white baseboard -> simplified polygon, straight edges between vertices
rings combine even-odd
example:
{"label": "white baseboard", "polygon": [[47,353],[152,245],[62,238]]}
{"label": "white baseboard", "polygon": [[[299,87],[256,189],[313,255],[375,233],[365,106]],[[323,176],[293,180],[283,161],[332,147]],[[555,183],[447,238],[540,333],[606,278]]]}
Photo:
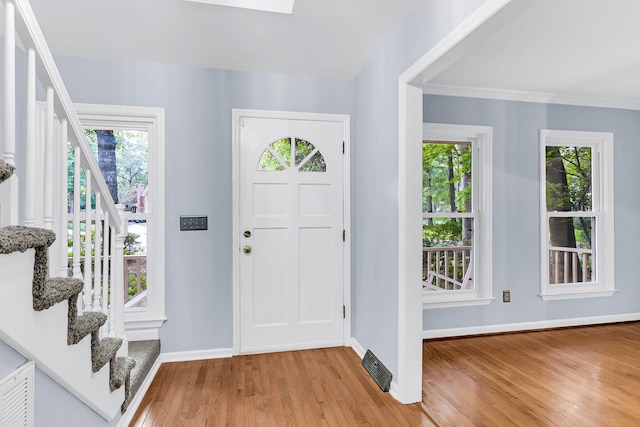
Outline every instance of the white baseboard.
{"label": "white baseboard", "polygon": [[398,385],[395,381],[392,381],[391,384],[389,392],[392,397],[397,401],[400,403],[406,404],[400,399],[400,397]]}
{"label": "white baseboard", "polygon": [[563,327],[583,326],[601,324],[625,322],[636,321],[640,320],[640,313],[630,313],[626,314],[613,315],[551,320],[529,322],[481,326],[430,330],[423,330],[423,339],[444,338],[497,333],[514,332]]}
{"label": "white baseboard", "polygon": [[[362,345],[354,338],[351,338],[351,347],[362,360],[365,355],[366,351]],[[392,380],[389,392],[391,396],[399,402],[403,404],[399,398],[399,391],[397,383]]]}
{"label": "white baseboard", "polygon": [[357,353],[361,360],[362,359],[363,359],[365,355],[366,351],[362,345],[354,338],[351,338],[350,343],[351,348]]}
{"label": "white baseboard", "polygon": [[181,352],[163,353],[160,356],[161,363],[189,361],[212,359],[229,358],[233,356],[233,348],[226,348],[224,349],[219,349],[201,350]]}

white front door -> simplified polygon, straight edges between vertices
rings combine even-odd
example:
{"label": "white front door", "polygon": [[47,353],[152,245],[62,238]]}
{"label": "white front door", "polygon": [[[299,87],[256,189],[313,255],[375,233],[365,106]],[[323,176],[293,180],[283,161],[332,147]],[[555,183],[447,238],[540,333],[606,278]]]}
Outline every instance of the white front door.
{"label": "white front door", "polygon": [[342,122],[245,117],[239,123],[240,188],[239,201],[239,254],[240,312],[240,353],[246,353],[323,347],[343,344],[344,264],[344,221],[343,190],[344,178]]}

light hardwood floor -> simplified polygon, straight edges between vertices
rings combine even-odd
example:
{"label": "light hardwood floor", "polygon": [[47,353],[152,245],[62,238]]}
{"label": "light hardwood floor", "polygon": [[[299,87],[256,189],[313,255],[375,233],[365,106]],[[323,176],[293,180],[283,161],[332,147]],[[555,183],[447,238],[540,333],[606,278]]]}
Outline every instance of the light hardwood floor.
{"label": "light hardwood floor", "polygon": [[359,358],[350,348],[337,348],[246,356],[225,359],[163,364],[130,425],[135,427],[183,426],[358,426],[640,426],[640,323],[621,324],[501,335],[425,341],[423,345],[423,404],[400,405],[388,394],[382,393],[361,366]]}
{"label": "light hardwood floor", "polygon": [[138,427],[179,426],[249,426],[406,426],[433,425],[427,420],[422,423],[423,416],[419,404],[402,406],[387,393],[382,393],[361,366],[361,361],[352,349],[343,347],[324,349],[243,356],[225,359],[162,364],[130,425]]}
{"label": "light hardwood floor", "polygon": [[620,324],[436,341],[426,341],[423,346],[423,407],[436,424],[443,426],[640,426],[640,323]]}

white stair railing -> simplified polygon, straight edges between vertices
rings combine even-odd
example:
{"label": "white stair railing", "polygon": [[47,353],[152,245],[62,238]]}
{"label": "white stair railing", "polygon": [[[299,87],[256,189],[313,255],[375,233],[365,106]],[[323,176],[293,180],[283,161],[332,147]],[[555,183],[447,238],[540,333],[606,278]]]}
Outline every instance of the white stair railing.
{"label": "white stair railing", "polygon": [[[71,274],[84,280],[85,285],[79,311],[102,311],[110,317],[102,332],[108,336],[125,338],[124,315],[123,250],[127,227],[123,209],[119,209],[114,203],[61,77],[28,0],[3,0],[5,11],[4,73],[3,77],[4,97],[4,138],[1,155],[4,160],[13,165],[23,164],[25,171],[17,170],[15,175],[3,185],[3,191],[0,195],[0,225],[21,224],[47,228],[56,231],[57,240],[50,250],[50,276],[68,275],[68,260],[67,235],[71,230],[73,262]],[[24,72],[27,81],[24,103],[26,107],[24,141],[16,141],[16,106],[16,73]],[[16,47],[17,43],[26,53],[26,70],[16,68]],[[73,180],[68,184],[67,148],[69,144],[73,153]],[[44,111],[38,110],[37,89],[38,81],[46,93]],[[24,162],[16,162],[16,144],[24,144]],[[18,216],[20,200],[22,204],[22,222]],[[68,187],[73,197],[68,201]],[[126,343],[121,350],[126,353]],[[81,196],[85,206],[81,208]]]}

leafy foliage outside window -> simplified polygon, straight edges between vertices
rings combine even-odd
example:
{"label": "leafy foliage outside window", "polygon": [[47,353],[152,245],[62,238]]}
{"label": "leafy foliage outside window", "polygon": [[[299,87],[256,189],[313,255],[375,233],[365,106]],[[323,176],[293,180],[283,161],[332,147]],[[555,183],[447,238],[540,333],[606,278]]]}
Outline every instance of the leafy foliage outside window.
{"label": "leafy foliage outside window", "polygon": [[[136,204],[136,198],[138,189],[138,185],[148,186],[148,133],[143,131],[123,130],[104,131],[105,132],[112,132],[116,142],[115,152],[116,158],[117,184],[117,202],[128,206],[132,206]],[[98,137],[95,130],[87,129],[86,134],[90,145],[97,159],[99,157],[98,148]]]}
{"label": "leafy foliage outside window", "polygon": [[592,192],[592,148],[588,146],[545,146],[545,166],[546,170],[545,183],[546,212],[571,212],[576,214],[571,216],[549,216],[548,230],[550,251],[549,258],[549,283],[553,284],[569,282],[578,283],[589,281],[593,279],[592,231],[596,220],[589,214],[593,207]]}
{"label": "leafy foliage outside window", "polygon": [[[132,212],[144,213],[147,205],[146,200],[148,181],[148,135],[146,131],[124,130],[97,130],[86,129],[85,133],[90,146],[101,169],[104,179],[115,202],[125,205],[125,209]],[[130,227],[140,230],[145,234],[145,239],[138,233],[130,231],[125,238],[124,244],[125,266],[129,300],[147,287],[146,266],[146,220],[131,219],[129,223]],[[67,149],[68,167],[68,201],[69,211],[73,211],[74,154],[70,144]],[[80,183],[80,210],[86,210],[86,176],[81,170]],[[81,223],[81,240],[84,241],[86,227]],[[68,243],[70,257],[73,240],[69,234]],[[95,194],[91,196],[91,209],[95,209]],[[112,159],[112,164],[105,166],[105,157]],[[81,245],[80,251],[83,258],[85,254],[85,245]],[[95,237],[95,231],[91,230],[92,243]],[[116,176],[108,176],[114,171]],[[126,256],[136,256],[128,260]],[[92,244],[92,256],[95,249]],[[108,143],[104,143],[105,137]],[[140,289],[137,288],[140,281]]]}
{"label": "leafy foliage outside window", "polygon": [[[300,172],[326,172],[326,163],[323,155],[316,149],[314,145],[305,140],[294,138],[292,147],[292,138],[283,138],[272,143],[267,150],[264,151],[259,161],[258,170],[263,171],[283,171],[290,168],[297,167]],[[293,158],[295,164],[291,163]]]}
{"label": "leafy foliage outside window", "polygon": [[[462,142],[454,143],[426,142],[423,146],[423,212],[440,213],[471,212],[471,186],[471,147],[469,143]],[[472,238],[472,227],[471,220],[466,218],[430,218],[424,221],[423,234],[423,245],[429,247],[470,245]]]}
{"label": "leafy foliage outside window", "polygon": [[[588,212],[592,210],[592,175],[591,171],[592,159],[592,147],[552,146],[547,146],[546,151],[546,205],[548,212]],[[573,247],[590,247],[592,231],[591,222],[584,217],[578,216],[574,218],[551,218],[550,226],[552,246]]]}

